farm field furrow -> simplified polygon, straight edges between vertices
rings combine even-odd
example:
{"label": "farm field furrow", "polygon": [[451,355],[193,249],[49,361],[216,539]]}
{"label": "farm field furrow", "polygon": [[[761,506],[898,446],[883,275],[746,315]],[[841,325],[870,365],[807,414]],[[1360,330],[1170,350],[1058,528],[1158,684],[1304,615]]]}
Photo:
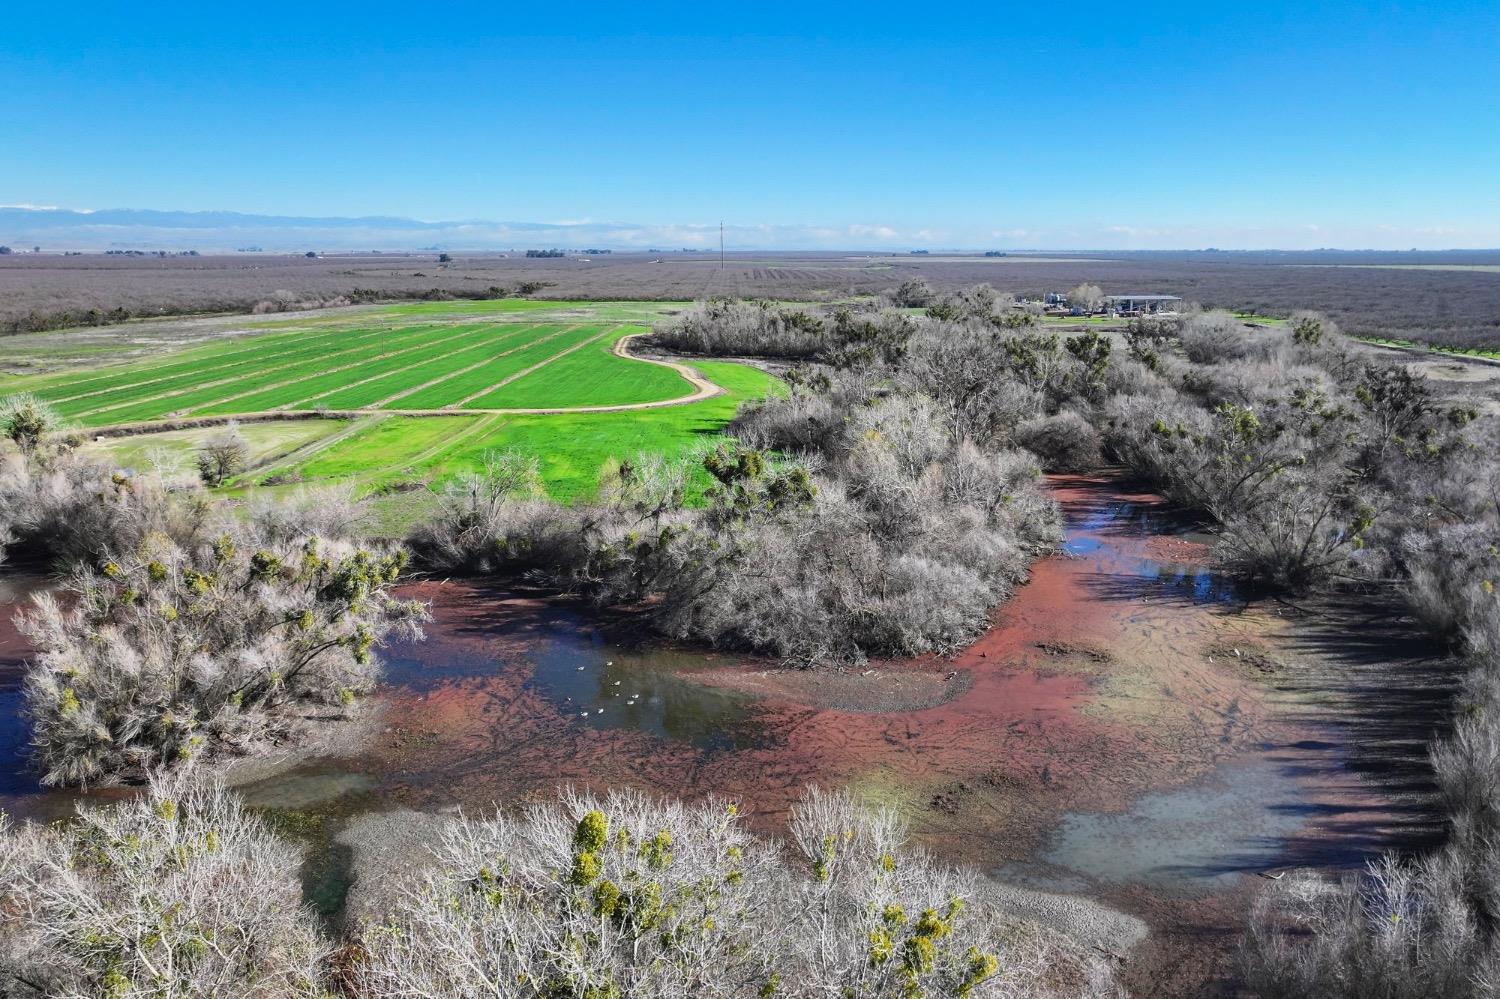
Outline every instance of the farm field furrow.
{"label": "farm field furrow", "polygon": [[598,326],[551,326],[539,331],[538,342],[460,376],[426,388],[398,400],[392,407],[405,410],[438,409],[455,405],[474,394],[483,392],[504,379],[575,344],[601,334]]}
{"label": "farm field furrow", "polygon": [[203,378],[250,363],[270,364],[311,354],[355,348],[372,339],[392,339],[443,327],[402,322],[313,332],[305,329],[296,332],[242,336],[194,346],[170,353],[166,362],[129,361],[99,369],[43,375],[26,380],[24,388],[58,401],[133,385],[158,384],[168,378],[184,374],[195,374]]}
{"label": "farm field furrow", "polygon": [[223,366],[190,368],[184,372],[161,380],[131,381],[104,389],[96,389],[79,396],[57,400],[57,407],[64,415],[75,416],[104,412],[119,403],[168,397],[173,393],[196,385],[206,389],[212,386],[238,384],[248,376],[271,382],[277,373],[316,363],[320,365],[401,348],[418,343],[432,334],[429,328],[417,327],[385,337],[371,338],[370,334],[350,338],[347,346],[339,342],[311,344],[281,353],[266,352]]}
{"label": "farm field furrow", "polygon": [[[8,375],[0,378],[0,393],[22,391],[53,394],[64,389],[73,394],[105,386],[125,378],[145,379],[192,369],[203,370],[214,364],[306,343],[309,335],[303,331],[271,334],[228,337],[195,344],[170,353],[171,361],[165,363],[158,358],[106,358],[106,363],[83,371],[69,370],[33,375]],[[324,334],[312,334],[318,338],[359,335],[359,331],[344,328]],[[112,352],[112,347],[100,346],[99,351]],[[370,336],[379,330],[368,330]]]}
{"label": "farm field furrow", "polygon": [[299,470],[309,479],[338,478],[366,474],[376,468],[402,468],[414,457],[466,429],[482,416],[458,414],[452,417],[393,417],[384,419],[362,432],[350,436],[334,447],[318,455]]}
{"label": "farm field furrow", "polygon": [[616,329],[601,332],[597,332],[592,336],[577,340],[549,355],[536,360],[484,390],[460,401],[458,405],[463,408],[478,409],[505,408],[511,405],[506,402],[510,387],[516,383],[535,376],[538,372],[545,369],[595,345],[602,340],[607,341],[611,339]]}
{"label": "farm field furrow", "polygon": [[[334,409],[373,407],[391,397],[442,378],[450,377],[470,366],[480,364],[500,353],[517,349],[529,342],[535,336],[535,326],[516,326],[505,334],[478,346],[459,349],[424,362],[415,362],[403,369],[373,378],[363,377],[344,388],[299,401],[296,405],[303,408],[308,404],[322,405]],[[390,408],[401,408],[393,403]]]}
{"label": "farm field furrow", "polygon": [[[501,418],[455,411],[453,416],[393,416],[373,421],[302,460],[265,468],[254,478],[294,469],[308,483],[355,479],[363,489],[415,476],[436,484],[482,468],[487,454],[497,450],[516,450],[538,456],[547,493],[557,499],[571,502],[594,491],[600,471],[610,460],[630,459],[642,453],[666,454],[692,462],[694,491],[709,485],[708,475],[688,456],[723,439],[723,427],[743,401],[782,391],[775,378],[756,368],[728,362],[695,362],[694,367],[726,391],[720,396],[681,406],[610,412],[509,415]],[[398,524],[433,502],[430,492],[386,496],[374,501],[382,509],[391,508]],[[501,420],[490,427],[482,424],[487,418]]]}
{"label": "farm field furrow", "polygon": [[184,351],[175,362],[151,366],[135,364],[101,376],[80,378],[72,375],[45,376],[51,388],[44,390],[61,402],[118,388],[161,383],[180,375],[189,374],[205,377],[241,367],[247,363],[265,363],[304,356],[311,352],[335,350],[356,347],[364,340],[383,336],[394,337],[427,328],[419,326],[363,330],[344,330],[313,334],[289,334],[252,338],[252,343],[242,349],[233,349],[229,343],[213,345],[218,349]]}
{"label": "farm field furrow", "polygon": [[[153,367],[138,362],[74,367],[70,371],[10,380],[17,391],[39,391],[75,427],[94,427],[318,409],[409,411],[511,409],[566,409],[670,402],[690,394],[693,386],[676,370],[613,352],[622,338],[646,331],[647,307],[634,304],[511,302],[499,303],[424,303],[364,311],[247,337],[238,328],[220,340],[165,351]],[[405,420],[382,431],[380,448],[397,462],[411,458],[439,476],[473,465],[509,421],[454,424],[469,430],[435,452],[427,435],[440,433]],[[377,429],[378,423],[345,430],[315,449],[318,462],[331,462]],[[591,478],[598,470],[591,454],[587,469],[570,463],[565,475]],[[304,458],[289,454],[270,463],[302,473]],[[412,448],[391,446],[392,436],[414,438]],[[320,464],[313,474],[327,474],[328,466]],[[118,349],[134,349],[139,337]]]}
{"label": "farm field furrow", "polygon": [[276,378],[257,391],[252,384],[237,391],[223,391],[197,408],[207,415],[221,415],[281,408],[293,408],[305,400],[312,406],[316,397],[360,380],[384,373],[402,371],[415,364],[443,356],[452,351],[491,342],[504,327],[484,326],[425,340],[403,346],[395,351],[371,350],[352,358],[343,359],[331,366],[319,364],[294,370]]}
{"label": "farm field furrow", "polygon": [[[327,361],[315,356],[303,359],[294,366],[257,378],[258,373],[246,372],[233,381],[210,380],[208,384],[196,390],[186,387],[159,394],[145,389],[138,399],[113,404],[80,414],[87,425],[105,425],[198,413],[204,406],[254,392],[256,384],[284,385],[289,381],[312,377],[326,369]],[[355,353],[335,359],[334,367],[343,367],[366,357],[374,358],[394,350],[419,349],[421,342],[394,345],[369,345]],[[227,410],[228,414],[257,411],[237,403]]]}
{"label": "farm field furrow", "polygon": [[[741,401],[775,390],[776,381],[759,370],[732,363],[694,362],[725,394],[689,404],[633,411],[487,415],[462,408],[568,408],[672,401],[690,393],[692,385],[671,368],[612,353],[621,338],[644,331],[650,304],[533,303],[474,308],[472,303],[422,303],[337,317],[337,323],[299,323],[296,330],[163,352],[152,385],[135,366],[77,367],[64,376],[23,379],[23,389],[42,382],[79,394],[81,385],[100,387],[95,411],[68,415],[75,426],[106,426],[172,417],[230,417],[284,407],[383,410],[392,415],[343,420],[247,422],[241,426],[254,463],[233,489],[273,478],[292,481],[255,489],[294,489],[296,482],[350,481],[361,493],[374,489],[382,523],[405,524],[435,503],[433,491],[457,475],[481,468],[488,452],[512,447],[539,457],[547,493],[562,500],[586,496],[594,489],[602,465],[649,451],[686,457],[717,438]],[[190,469],[193,450],[219,429],[207,427],[149,432],[96,445],[130,467],[151,468],[153,456],[169,452],[173,469]],[[413,479],[430,483],[429,490],[382,492],[384,486]],[[437,410],[451,405],[450,415],[402,415],[402,410]],[[112,381],[106,396],[100,377]]]}
{"label": "farm field furrow", "polygon": [[613,347],[624,337],[647,331],[633,327],[589,345],[507,386],[489,398],[496,400],[496,408],[538,408],[619,405],[655,401],[688,394],[693,388],[679,373],[670,368],[616,355]]}
{"label": "farm field furrow", "polygon": [[435,478],[445,478],[482,469],[486,454],[497,449],[537,455],[548,493],[558,500],[571,501],[593,494],[601,470],[609,460],[631,459],[643,453],[664,454],[692,465],[691,485],[696,494],[712,482],[691,455],[724,440],[724,427],[743,401],[785,391],[779,381],[759,369],[730,362],[696,362],[691,366],[726,391],[722,395],[686,405],[624,411],[512,415],[493,433],[466,443],[428,471]]}

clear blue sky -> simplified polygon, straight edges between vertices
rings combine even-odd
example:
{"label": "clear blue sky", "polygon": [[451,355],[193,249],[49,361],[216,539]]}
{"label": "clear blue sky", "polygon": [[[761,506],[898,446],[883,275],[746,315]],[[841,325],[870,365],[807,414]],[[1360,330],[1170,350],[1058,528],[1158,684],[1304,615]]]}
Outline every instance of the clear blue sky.
{"label": "clear blue sky", "polygon": [[814,242],[851,245],[865,232],[942,245],[1074,246],[1500,246],[1500,3],[862,4],[477,4],[8,3],[0,34],[0,204],[226,210],[303,215],[403,215],[426,219],[572,220],[787,226]]}

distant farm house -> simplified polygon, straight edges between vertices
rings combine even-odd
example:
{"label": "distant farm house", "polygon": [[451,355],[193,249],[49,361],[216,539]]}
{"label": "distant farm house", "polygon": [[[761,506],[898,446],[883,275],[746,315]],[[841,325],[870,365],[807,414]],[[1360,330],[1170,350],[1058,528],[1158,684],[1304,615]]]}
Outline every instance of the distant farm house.
{"label": "distant farm house", "polygon": [[1164,312],[1177,312],[1184,301],[1179,296],[1140,294],[1130,295],[1109,295],[1104,297],[1104,305],[1107,312],[1117,315],[1137,315]]}

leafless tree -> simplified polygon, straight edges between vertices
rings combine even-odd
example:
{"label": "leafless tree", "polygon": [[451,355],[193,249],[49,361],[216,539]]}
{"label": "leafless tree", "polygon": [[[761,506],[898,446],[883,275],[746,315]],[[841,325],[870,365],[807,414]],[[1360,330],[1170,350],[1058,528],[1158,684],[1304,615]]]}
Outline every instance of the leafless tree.
{"label": "leafless tree", "polygon": [[1088,315],[1096,312],[1102,307],[1104,300],[1103,290],[1098,285],[1087,283],[1081,283],[1070,290],[1067,294],[1067,300],[1070,307],[1079,309]]}
{"label": "leafless tree", "polygon": [[212,487],[220,486],[247,468],[250,452],[248,443],[240,433],[236,424],[231,423],[204,440],[197,450],[196,463],[202,482]]}

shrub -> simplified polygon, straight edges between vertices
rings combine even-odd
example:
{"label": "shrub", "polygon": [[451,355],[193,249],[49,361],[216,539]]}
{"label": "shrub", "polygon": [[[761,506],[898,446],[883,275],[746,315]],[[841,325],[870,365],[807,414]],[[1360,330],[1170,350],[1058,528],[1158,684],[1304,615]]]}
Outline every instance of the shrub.
{"label": "shrub", "polygon": [[315,487],[305,487],[288,493],[252,496],[244,508],[244,519],[253,534],[270,544],[286,544],[311,535],[333,540],[356,542],[365,537],[369,521],[369,509],[355,498],[354,487],[347,484]]}
{"label": "shrub", "polygon": [[899,362],[910,340],[918,328],[918,321],[901,310],[886,308],[875,311],[856,311],[847,307],[835,309],[828,344],[820,353],[820,358],[827,363],[843,368],[883,363],[894,364]]}
{"label": "shrub", "polygon": [[1427,999],[1438,996],[1460,999],[1492,996],[1500,977],[1491,931],[1484,928],[1465,900],[1468,894],[1462,871],[1447,851],[1409,864],[1389,858],[1371,865],[1365,874],[1334,881],[1295,872],[1260,898],[1242,952],[1246,984],[1252,994],[1268,999],[1300,999],[1311,996],[1351,999],[1379,996],[1389,999]]}
{"label": "shrub", "polygon": [[772,303],[713,300],[701,303],[654,330],[654,342],[669,350],[723,356],[768,356],[798,358],[812,357],[828,346],[827,334],[822,320],[806,311],[779,308]]}
{"label": "shrub", "polygon": [[960,321],[975,320],[991,324],[998,328],[1008,328],[1031,325],[1031,316],[1023,311],[1018,311],[1015,296],[999,293],[987,283],[981,283],[964,289],[944,294],[931,301],[927,308],[927,315],[931,318],[948,321]]}
{"label": "shrub", "polygon": [[25,708],[32,722],[36,758],[47,784],[87,783],[131,775],[233,747],[243,750],[292,724],[290,706],[311,701],[338,705],[371,688],[379,667],[372,650],[392,633],[417,636],[426,607],[394,599],[389,592],[407,561],[404,552],[308,536],[275,542],[227,522],[222,533],[206,543],[178,544],[165,535],[149,535],[135,551],[119,551],[102,564],[78,566],[67,583],[67,606],[50,595],[40,595],[18,624],[38,651],[24,677]]}
{"label": "shrub", "polygon": [[1364,549],[1364,538],[1379,513],[1379,498],[1363,484],[1353,465],[1354,447],[1347,429],[1348,411],[1316,395],[1298,395],[1256,409],[1225,403],[1208,414],[1182,400],[1115,399],[1109,417],[1111,446],[1131,467],[1150,476],[1175,500],[1209,513],[1220,523],[1216,554],[1232,570],[1259,584],[1275,588],[1304,589],[1353,570]]}
{"label": "shrub", "polygon": [[931,286],[924,278],[915,277],[904,280],[894,291],[888,293],[893,305],[904,308],[925,308],[933,302],[935,294]]}
{"label": "shrub", "polygon": [[1041,414],[1046,407],[1047,391],[1061,375],[1064,357],[1055,338],[997,338],[994,331],[975,326],[928,322],[912,340],[902,368],[896,374],[896,383],[905,391],[928,396],[949,412],[954,436],[987,445],[1005,438],[1018,422]]}
{"label": "shrub", "polygon": [[439,516],[413,534],[412,544],[425,562],[446,568],[517,574],[608,603],[650,600],[648,614],[659,630],[673,637],[766,651],[794,663],[856,662],[871,654],[911,654],[952,648],[983,630],[991,607],[1007,596],[1031,557],[1057,540],[1056,510],[1039,492],[1035,462],[1011,452],[988,453],[966,443],[954,444],[943,421],[927,400],[888,398],[856,411],[821,444],[823,474],[743,446],[720,447],[702,458],[713,483],[698,506],[686,506],[685,469],[653,458],[624,463],[607,473],[595,503],[566,508],[509,493],[503,476],[478,476],[449,491]]}
{"label": "shrub", "polygon": [[62,422],[60,415],[45,401],[29,394],[18,394],[0,399],[0,434],[11,440],[24,454],[34,452],[42,443],[47,434],[59,428]]}
{"label": "shrub", "polygon": [[134,474],[70,453],[47,455],[34,453],[24,458],[5,461],[0,478],[0,516],[5,518],[18,543],[64,562],[79,559],[106,562],[112,555],[137,549],[148,537],[162,536],[187,545],[203,538],[211,516],[207,496],[194,487],[180,488],[156,474]]}
{"label": "shrub", "polygon": [[819,453],[833,455],[843,432],[845,418],[852,409],[868,404],[881,393],[880,377],[869,368],[832,369],[819,367],[809,373],[796,368],[787,375],[791,391],[785,396],[754,401],[744,404],[727,429],[730,434],[754,447],[803,454]]}
{"label": "shrub", "polygon": [[971,875],[947,869],[903,848],[904,828],[891,811],[862,809],[849,795],[812,792],[794,810],[790,828],[795,853],[790,857],[748,836],[734,807],[715,800],[691,807],[619,791],[601,798],[569,792],[559,804],[533,806],[518,816],[452,820],[434,847],[437,864],[409,883],[400,904],[362,932],[363,959],[354,966],[355,988],[368,994],[455,996],[506,990],[522,996],[860,995],[873,997],[1046,995],[1044,961],[1064,959],[1018,928],[997,923],[978,903],[980,883]]}
{"label": "shrub", "polygon": [[1225,312],[1209,312],[1188,318],[1182,325],[1178,335],[1181,347],[1188,360],[1198,364],[1213,364],[1245,358],[1256,350],[1256,338],[1264,338],[1275,335],[1264,332],[1252,332],[1239,320]]}
{"label": "shrub", "polygon": [[1035,418],[1018,425],[1015,434],[1016,443],[1036,455],[1040,460],[1044,469],[1050,472],[1081,472],[1098,468],[1102,464],[1101,436],[1083,417],[1072,411],[1065,411],[1052,416]]}
{"label": "shrub", "polygon": [[[956,448],[923,416],[903,427],[902,409],[889,402],[870,419],[874,427],[884,420],[893,432],[851,429],[847,450],[807,485],[794,485],[797,471],[748,476],[712,498],[703,528],[689,529],[663,548],[658,626],[672,636],[765,650],[794,663],[857,662],[871,654],[908,655],[953,649],[984,629],[990,608],[1007,597],[1035,554],[1056,541],[1056,508],[1037,490],[1035,463],[1012,453],[990,454],[964,443]],[[736,499],[733,510],[724,509],[730,494]]]}
{"label": "shrub", "polygon": [[241,996],[259,999],[324,996],[324,959],[329,948],[301,900],[300,857],[220,787],[175,779],[153,779],[143,794],[110,807],[83,809],[72,822],[8,830],[0,823],[0,994],[18,996]]}

